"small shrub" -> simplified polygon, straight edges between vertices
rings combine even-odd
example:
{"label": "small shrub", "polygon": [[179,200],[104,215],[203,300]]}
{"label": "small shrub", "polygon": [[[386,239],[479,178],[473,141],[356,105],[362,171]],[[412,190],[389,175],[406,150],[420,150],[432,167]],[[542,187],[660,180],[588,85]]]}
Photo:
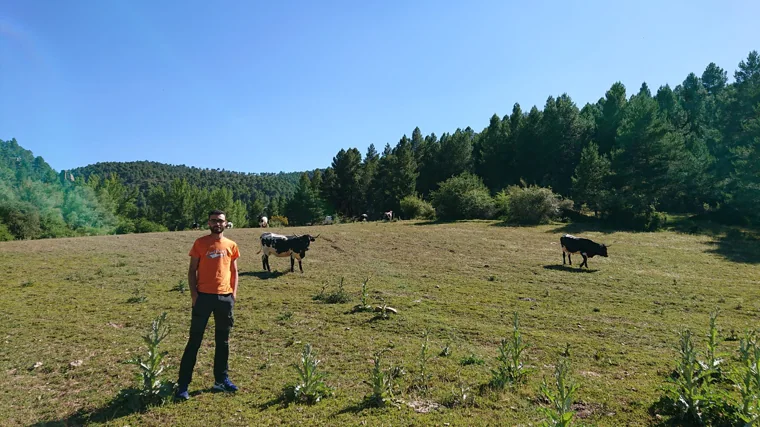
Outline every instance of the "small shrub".
{"label": "small shrub", "polygon": [[463,366],[474,365],[482,365],[486,362],[481,358],[472,353],[469,355],[464,357],[460,360],[460,364]]}
{"label": "small shrub", "polygon": [[133,296],[128,299],[127,302],[130,303],[142,303],[146,301],[147,301],[147,296],[143,294],[142,289],[137,285],[135,285],[135,287],[133,291]]}
{"label": "small shrub", "polygon": [[287,217],[278,215],[274,215],[276,216],[272,216],[269,220],[269,226],[272,227],[286,227],[289,225]]}
{"label": "small shrub", "polygon": [[497,210],[507,221],[520,224],[544,224],[560,217],[563,210],[572,208],[572,201],[563,199],[549,188],[532,185],[524,187],[516,186],[511,186],[497,194],[496,199]]}
{"label": "small shrub", "polygon": [[619,192],[613,191],[603,200],[602,207],[602,217],[608,221],[614,222],[615,226],[618,227],[644,231],[655,231],[662,228],[667,223],[667,218],[664,213],[658,212],[655,205],[651,204],[643,195],[637,194],[623,194]]}
{"label": "small shrub", "polygon": [[14,235],[12,234],[6,225],[0,222],[0,241],[11,241],[15,239]]}
{"label": "small shrub", "polygon": [[311,298],[314,300],[318,300],[322,301],[327,304],[346,303],[351,301],[351,296],[345,292],[343,283],[345,278],[341,277],[338,287],[337,291],[327,294],[324,293],[325,287],[321,289],[320,293]]}
{"label": "small shrub", "polygon": [[400,202],[401,210],[405,218],[412,219],[425,219],[430,220],[434,219],[436,215],[435,210],[430,203],[415,196],[406,196]]}
{"label": "small shrub", "polygon": [[323,382],[325,374],[317,370],[320,360],[316,358],[312,351],[311,345],[307,343],[304,347],[299,364],[293,364],[292,367],[298,372],[299,380],[295,386],[288,387],[286,393],[291,400],[302,403],[313,404],[318,402],[323,398],[328,396],[332,393],[332,389]]}
{"label": "small shrub", "polygon": [[136,231],[135,221],[130,219],[120,218],[114,230],[114,233],[119,235],[135,233]]}
{"label": "small shrub", "polygon": [[169,230],[166,226],[148,220],[144,218],[141,218],[134,221],[134,232],[137,233],[165,232]]}
{"label": "small shrub", "polygon": [[173,289],[175,291],[177,291],[183,294],[189,289],[188,286],[187,281],[181,279]]}
{"label": "small shrub", "polygon": [[555,366],[554,379],[551,387],[547,384],[545,376],[540,389],[543,395],[550,403],[550,408],[539,408],[548,418],[543,425],[547,426],[565,427],[571,425],[574,412],[572,409],[572,405],[575,398],[575,394],[579,387],[569,376],[570,365],[568,359],[564,358]]}
{"label": "small shrub", "polygon": [[284,312],[279,315],[278,316],[276,320],[279,321],[287,321],[291,319],[293,315],[293,312],[288,310]]}

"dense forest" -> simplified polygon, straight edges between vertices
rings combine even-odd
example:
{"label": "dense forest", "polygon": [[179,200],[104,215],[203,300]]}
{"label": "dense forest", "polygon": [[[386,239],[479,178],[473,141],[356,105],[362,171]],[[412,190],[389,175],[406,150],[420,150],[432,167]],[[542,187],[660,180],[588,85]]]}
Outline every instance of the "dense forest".
{"label": "dense forest", "polygon": [[423,135],[419,127],[379,153],[372,143],[363,156],[357,148],[340,149],[327,169],[277,174],[250,174],[147,162],[100,163],[71,171],[54,172],[43,159],[21,148],[15,140],[0,142],[0,240],[108,233],[122,233],[185,229],[203,220],[209,208],[225,209],[236,226],[254,225],[261,214],[272,217],[276,225],[301,225],[320,221],[327,213],[347,220],[366,212],[373,219],[389,209],[404,217],[449,220],[473,218],[502,218],[508,221],[534,223],[569,213],[590,215],[624,229],[655,230],[663,225],[663,212],[689,213],[725,223],[757,225],[760,220],[760,58],[755,50],[738,64],[730,83],[727,72],[712,62],[700,75],[691,73],[677,86],[663,85],[653,92],[645,82],[633,93],[618,81],[596,102],[579,107],[567,94],[549,97],[541,110],[536,105],[525,111],[516,103],[509,114],[493,114],[487,127],[478,132],[469,127],[448,133]]}

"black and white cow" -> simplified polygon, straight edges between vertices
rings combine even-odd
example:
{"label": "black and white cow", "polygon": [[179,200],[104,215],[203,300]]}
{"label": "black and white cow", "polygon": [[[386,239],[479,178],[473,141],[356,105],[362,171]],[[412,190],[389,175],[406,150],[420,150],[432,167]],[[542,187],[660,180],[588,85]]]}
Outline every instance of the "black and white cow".
{"label": "black and white cow", "polygon": [[383,219],[388,221],[392,221],[393,217],[393,212],[391,209],[390,211],[384,212],[383,215]]}
{"label": "black and white cow", "polygon": [[583,258],[583,261],[578,268],[582,268],[584,264],[589,268],[587,262],[588,257],[593,257],[597,255],[605,257],[608,257],[607,249],[610,245],[596,243],[589,239],[576,237],[569,234],[565,234],[560,239],[562,249],[563,261],[563,266],[565,263],[565,256],[566,252],[570,265],[572,265],[571,254],[580,253]]}
{"label": "black and white cow", "polygon": [[312,236],[308,234],[288,236],[267,232],[260,235],[261,247],[257,254],[263,251],[262,260],[263,268],[271,273],[269,262],[269,256],[272,255],[278,257],[291,257],[291,272],[294,272],[294,263],[297,258],[301,273],[303,273],[302,264],[302,259],[306,257],[306,252],[309,248],[310,243],[315,241],[319,236]]}

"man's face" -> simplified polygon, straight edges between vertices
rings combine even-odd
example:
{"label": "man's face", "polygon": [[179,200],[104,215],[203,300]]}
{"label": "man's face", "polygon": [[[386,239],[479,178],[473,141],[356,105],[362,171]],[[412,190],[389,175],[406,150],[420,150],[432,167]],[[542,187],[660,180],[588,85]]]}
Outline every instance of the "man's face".
{"label": "man's face", "polygon": [[215,233],[221,233],[224,229],[227,223],[224,213],[219,215],[212,215],[209,217],[208,224],[211,231]]}

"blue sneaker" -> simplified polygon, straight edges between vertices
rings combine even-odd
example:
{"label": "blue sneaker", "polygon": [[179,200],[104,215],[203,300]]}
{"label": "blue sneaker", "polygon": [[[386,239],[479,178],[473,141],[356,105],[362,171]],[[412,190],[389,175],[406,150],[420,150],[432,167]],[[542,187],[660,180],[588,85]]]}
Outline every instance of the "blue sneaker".
{"label": "blue sneaker", "polygon": [[179,385],[177,390],[175,394],[175,400],[183,400],[185,401],[190,399],[187,386],[183,386]]}
{"label": "blue sneaker", "polygon": [[215,391],[230,392],[234,392],[238,391],[238,387],[233,384],[229,379],[230,378],[224,378],[226,379],[222,382],[215,382],[215,383],[212,389]]}

